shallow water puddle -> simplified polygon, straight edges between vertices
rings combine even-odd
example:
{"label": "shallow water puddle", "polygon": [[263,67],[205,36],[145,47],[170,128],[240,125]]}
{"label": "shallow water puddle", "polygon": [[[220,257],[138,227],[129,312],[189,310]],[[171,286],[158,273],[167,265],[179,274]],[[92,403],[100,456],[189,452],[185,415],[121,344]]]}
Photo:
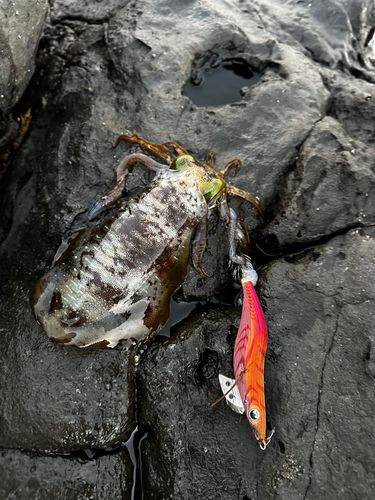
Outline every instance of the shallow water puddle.
{"label": "shallow water puddle", "polygon": [[205,301],[177,302],[172,298],[171,301],[171,311],[170,316],[167,322],[159,333],[159,335],[170,337],[171,332],[171,328],[187,317],[197,306],[199,304],[205,304]]}
{"label": "shallow water puddle", "polygon": [[198,77],[192,78],[188,81],[183,91],[183,95],[189,97],[196,106],[217,106],[237,102],[242,99],[241,88],[252,86],[259,80],[261,73],[253,71],[248,65],[241,61],[233,60],[227,60],[216,68],[208,67],[203,70]]}

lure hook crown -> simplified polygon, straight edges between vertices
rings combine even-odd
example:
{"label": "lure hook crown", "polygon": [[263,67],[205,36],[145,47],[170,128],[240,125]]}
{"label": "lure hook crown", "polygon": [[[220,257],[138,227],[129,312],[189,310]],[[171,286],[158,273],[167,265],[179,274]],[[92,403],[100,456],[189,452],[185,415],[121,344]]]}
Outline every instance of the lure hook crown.
{"label": "lure hook crown", "polygon": [[271,432],[269,436],[264,440],[260,441],[260,448],[264,451],[271,440],[272,437],[275,432],[275,427],[274,427]]}

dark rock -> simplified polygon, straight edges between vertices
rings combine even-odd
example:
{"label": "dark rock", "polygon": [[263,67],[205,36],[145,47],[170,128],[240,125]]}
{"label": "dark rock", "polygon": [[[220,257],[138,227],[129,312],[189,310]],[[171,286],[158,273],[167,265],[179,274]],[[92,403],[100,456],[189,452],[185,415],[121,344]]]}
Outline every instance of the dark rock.
{"label": "dark rock", "polygon": [[[90,448],[104,448],[126,441],[134,428],[134,390],[133,386],[134,354],[129,352],[102,350],[82,350],[65,348],[50,342],[32,316],[27,293],[20,285],[2,309],[2,325],[0,341],[4,362],[0,367],[1,405],[0,443],[2,448],[18,448],[43,452],[69,452]],[[17,311],[17,322],[5,312],[12,308]]]}
{"label": "dark rock", "polygon": [[0,7],[0,121],[7,118],[9,112],[21,97],[31,78],[35,67],[35,55],[49,9],[47,0],[20,0],[16,2],[4,2]]}
{"label": "dark rock", "polygon": [[85,500],[111,498],[130,498],[132,486],[131,476],[129,474],[130,460],[125,451],[115,456],[103,456],[94,461],[62,456],[41,456],[23,453],[16,450],[2,450],[0,454],[0,473],[1,477],[0,490],[0,499],[5,500],[15,499],[20,500],[56,500],[77,499]]}
{"label": "dark rock", "polygon": [[[368,472],[374,465],[373,441],[374,423],[370,416],[374,411],[373,391],[374,379],[368,372],[372,354],[374,314],[373,305],[375,290],[373,277],[375,264],[373,253],[375,231],[372,227],[365,230],[355,230],[330,240],[327,244],[271,264],[260,283],[260,293],[265,301],[270,340],[269,359],[275,361],[268,365],[268,397],[271,401],[270,413],[277,428],[275,439],[281,441],[285,448],[284,464],[275,466],[274,453],[270,451],[262,465],[265,476],[273,476],[273,484],[280,498],[332,498],[339,494],[340,498],[372,498],[375,490],[374,476]],[[300,470],[298,474],[284,475],[289,460]],[[263,486],[259,497],[268,498],[275,494]],[[356,480],[361,476],[361,484]]]}
{"label": "dark rock", "polygon": [[[361,46],[363,47],[363,60],[359,59],[362,66],[366,66],[373,68],[375,61],[375,57],[374,48],[370,42],[374,35],[375,17],[375,4],[374,0],[370,0],[361,6],[361,9],[358,8],[358,0],[353,1],[353,6],[357,11],[360,11],[360,22],[357,26],[357,36]],[[367,73],[366,76],[370,81],[375,81],[368,75]]]}
{"label": "dark rock", "polygon": [[[315,61],[327,66],[336,67],[338,63],[351,64],[355,59],[356,55],[352,45],[353,36],[350,16],[346,9],[350,6],[334,0],[311,2],[307,1],[296,4],[285,2],[276,3],[271,0],[259,1],[259,12],[265,28],[272,33],[277,33],[284,43],[295,46]],[[356,14],[354,21],[359,18],[360,10]],[[348,2],[351,6],[358,2]]]}
{"label": "dark rock", "polygon": [[267,241],[271,243],[275,252],[298,245],[306,245],[333,234],[346,231],[350,228],[374,224],[375,200],[375,170],[372,161],[374,150],[362,142],[346,134],[339,123],[330,117],[326,117],[315,126],[311,134],[301,147],[296,167],[289,179],[289,193],[285,197],[285,208],[266,229],[262,235],[267,247]]}
{"label": "dark rock", "polygon": [[63,22],[61,21],[76,19],[92,23],[101,23],[116,15],[119,9],[125,6],[131,0],[98,0],[94,1],[88,0],[81,0],[79,3],[74,0],[53,0],[53,10],[51,14],[54,23]]}
{"label": "dark rock", "polygon": [[8,123],[0,140],[0,153],[2,153],[8,150],[11,144],[16,138],[19,132],[20,125],[14,120],[10,119]]}
{"label": "dark rock", "polygon": [[374,144],[375,95],[375,85],[363,80],[351,78],[343,78],[337,74],[327,73],[325,75],[326,86],[330,89],[332,96],[332,102],[330,114],[340,122],[351,138],[356,139],[374,148]]}

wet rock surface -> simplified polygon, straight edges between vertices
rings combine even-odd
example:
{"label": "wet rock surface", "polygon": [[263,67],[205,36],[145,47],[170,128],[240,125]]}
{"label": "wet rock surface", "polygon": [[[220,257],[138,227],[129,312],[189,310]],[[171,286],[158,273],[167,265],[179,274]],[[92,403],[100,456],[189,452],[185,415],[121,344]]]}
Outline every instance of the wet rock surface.
{"label": "wet rock surface", "polygon": [[267,246],[267,239],[273,246],[274,250],[290,248],[297,244],[301,246],[312,243],[330,235],[344,232],[354,227],[374,225],[374,202],[371,192],[374,188],[374,168],[372,162],[374,150],[359,140],[354,139],[344,131],[339,122],[330,117],[325,117],[314,128],[300,150],[295,169],[289,183],[291,199],[286,207],[268,226],[262,235]]}
{"label": "wet rock surface", "polygon": [[131,498],[132,480],[128,475],[129,465],[129,459],[125,451],[113,456],[103,456],[95,460],[88,460],[57,456],[40,456],[13,450],[7,450],[0,453],[0,471],[1,475],[0,498],[13,498],[19,500],[27,500],[31,499],[48,500],[52,498],[58,500],[64,500],[68,498],[120,498],[125,494],[127,498]]}
{"label": "wet rock surface", "polygon": [[[5,361],[1,366],[0,372],[1,388],[1,415],[0,438],[2,447],[24,449],[40,452],[66,453],[84,449],[95,448],[102,449],[128,440],[134,427],[134,408],[135,402],[133,376],[134,368],[133,356],[129,352],[97,351],[80,351],[53,344],[41,334],[40,326],[34,320],[28,302],[28,293],[18,289],[18,296],[12,296],[5,306],[9,311],[10,304],[17,308],[20,317],[16,324],[11,317],[9,322],[2,321],[1,347]],[[2,312],[2,316],[9,316]]]}
{"label": "wet rock surface", "polygon": [[[7,481],[0,488],[0,498],[49,498],[93,498],[138,498],[131,487],[133,472],[126,449],[85,462],[70,453],[117,446],[128,440],[137,423],[140,427],[142,465],[130,456],[142,481],[145,498],[299,499],[375,497],[373,396],[375,380],[374,327],[374,140],[373,136],[374,56],[370,43],[375,16],[374,2],[258,2],[194,1],[188,3],[139,1],[79,2],[56,0],[39,46],[35,74],[17,107],[23,114],[31,106],[33,119],[21,147],[9,155],[9,164],[0,184],[0,347],[3,359],[0,369],[0,466]],[[117,136],[126,130],[154,142],[176,141],[202,161],[211,148],[216,151],[218,169],[234,158],[241,158],[243,167],[231,183],[260,197],[265,208],[265,222],[246,202],[229,202],[251,230],[256,263],[263,263],[258,290],[270,333],[265,375],[269,427],[276,425],[276,432],[265,453],[257,447],[248,422],[231,411],[224,402],[209,407],[220,395],[217,373],[233,376],[232,355],[241,309],[232,306],[207,304],[171,330],[171,339],[160,336],[142,353],[102,350],[75,350],[51,343],[33,317],[28,302],[29,291],[48,268],[62,239],[88,224],[86,214],[98,197],[112,188],[114,168],[124,155],[140,150],[124,143],[111,150]],[[188,80],[209,65],[215,66],[237,59],[262,75],[253,86],[242,88],[242,100],[218,107],[198,107],[182,94]],[[217,215],[212,217],[203,267],[212,277],[204,280],[191,267],[178,298],[207,300],[229,290],[233,280],[228,265],[226,231]],[[127,194],[137,194],[151,179],[150,173],[135,166],[127,182]],[[6,93],[6,102],[13,103],[11,93]]]}
{"label": "wet rock surface", "polygon": [[12,109],[24,92],[34,71],[35,55],[49,10],[48,0],[35,1],[19,0],[15,2],[4,2],[0,7],[0,124],[8,118],[8,113]]}
{"label": "wet rock surface", "polygon": [[[268,396],[272,401],[272,415],[276,417],[276,425],[279,431],[273,447],[282,446],[285,462],[275,470],[271,454],[266,458],[269,474],[273,474],[273,486],[282,498],[330,498],[338,493],[343,498],[370,497],[374,488],[374,478],[371,472],[374,460],[372,439],[363,442],[363,435],[375,425],[370,416],[373,403],[370,395],[373,391],[374,379],[369,363],[372,357],[369,349],[373,342],[374,313],[373,309],[374,287],[372,278],[375,264],[372,254],[375,233],[372,227],[348,232],[331,240],[322,246],[317,246],[299,254],[283,258],[271,264],[261,280],[260,289],[267,304],[266,312],[271,338],[269,377]],[[353,470],[365,478],[361,486],[352,481]],[[271,495],[266,490],[264,496]]]}

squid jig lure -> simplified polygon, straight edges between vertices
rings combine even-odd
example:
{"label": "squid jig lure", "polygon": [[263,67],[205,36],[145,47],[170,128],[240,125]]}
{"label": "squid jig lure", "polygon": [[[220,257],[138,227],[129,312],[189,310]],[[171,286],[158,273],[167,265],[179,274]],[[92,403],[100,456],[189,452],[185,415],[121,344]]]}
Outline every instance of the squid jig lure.
{"label": "squid jig lure", "polygon": [[266,414],[264,388],[264,364],[268,341],[266,321],[260,303],[254,288],[257,282],[257,274],[252,265],[249,257],[242,255],[232,255],[232,261],[238,264],[242,278],[241,282],[243,291],[243,303],[241,319],[236,339],[233,359],[235,380],[220,374],[219,380],[223,395],[215,404],[224,397],[228,405],[236,412],[241,414],[245,413],[262,450],[265,450],[272,437],[275,429],[266,438]]}

